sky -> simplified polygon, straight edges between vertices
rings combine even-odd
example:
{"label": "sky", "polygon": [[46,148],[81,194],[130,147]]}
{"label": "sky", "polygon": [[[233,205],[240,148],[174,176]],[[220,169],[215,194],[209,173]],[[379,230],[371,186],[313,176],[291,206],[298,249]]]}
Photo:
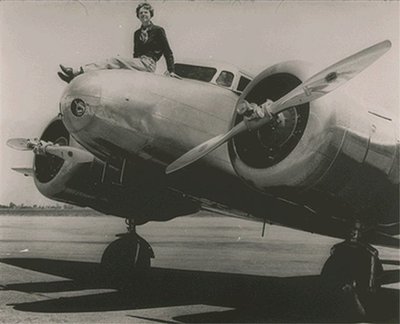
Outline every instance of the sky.
{"label": "sky", "polygon": [[[279,62],[296,59],[312,62],[317,71],[366,47],[387,39],[392,42],[392,49],[373,65],[343,87],[361,101],[388,111],[397,119],[399,112],[399,2],[392,1],[150,1],[155,10],[154,23],[165,28],[176,62],[180,58],[218,59],[241,67],[256,75],[267,67]],[[141,25],[135,15],[137,1],[0,1],[0,177],[0,203],[52,204],[35,189],[33,180],[12,171],[10,167],[30,167],[32,163],[32,153],[14,151],[6,146],[7,139],[15,137],[39,137],[45,126],[58,112],[58,103],[65,85],[56,75],[59,63],[76,67],[117,55],[130,57],[132,53],[132,34]],[[165,70],[165,62],[161,59],[156,72],[161,73]]]}

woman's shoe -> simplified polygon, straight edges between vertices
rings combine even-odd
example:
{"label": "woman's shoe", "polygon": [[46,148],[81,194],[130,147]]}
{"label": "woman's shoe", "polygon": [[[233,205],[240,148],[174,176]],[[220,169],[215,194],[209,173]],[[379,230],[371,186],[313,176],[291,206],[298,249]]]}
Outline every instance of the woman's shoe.
{"label": "woman's shoe", "polygon": [[71,67],[66,67],[61,64],[59,65],[63,73],[67,74],[65,75],[69,75],[73,76],[74,75],[73,70]]}
{"label": "woman's shoe", "polygon": [[61,72],[59,72],[57,73],[60,78],[67,83],[70,83],[74,77],[73,75],[66,75]]}

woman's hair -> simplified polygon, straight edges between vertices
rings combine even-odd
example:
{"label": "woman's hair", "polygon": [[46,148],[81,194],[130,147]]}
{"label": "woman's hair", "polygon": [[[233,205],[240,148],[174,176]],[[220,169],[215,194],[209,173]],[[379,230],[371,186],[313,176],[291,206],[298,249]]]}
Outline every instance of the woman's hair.
{"label": "woman's hair", "polygon": [[154,15],[154,10],[152,6],[148,3],[146,2],[142,2],[144,3],[140,3],[137,7],[136,10],[136,14],[139,19],[139,12],[141,8],[147,9],[150,13],[150,16],[153,17]]}

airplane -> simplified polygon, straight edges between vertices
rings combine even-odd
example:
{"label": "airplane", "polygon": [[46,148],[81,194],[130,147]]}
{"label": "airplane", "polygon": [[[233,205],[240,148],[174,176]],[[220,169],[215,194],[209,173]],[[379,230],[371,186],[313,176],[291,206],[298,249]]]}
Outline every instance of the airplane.
{"label": "airplane", "polygon": [[376,249],[372,245],[399,248],[399,139],[395,137],[397,126],[390,116],[359,104],[351,95],[330,93],[360,73],[390,49],[391,42],[386,40],[358,52],[315,74],[311,64],[299,61],[285,61],[269,67],[255,77],[231,65],[192,60],[176,63],[177,78],[125,68],[94,71],[80,75],[67,85],[60,99],[60,112],[45,128],[39,139],[13,138],[6,143],[14,149],[34,151],[33,168],[14,168],[14,170],[33,177],[37,189],[47,198],[79,206],[90,207],[103,213],[127,219],[128,231],[105,249],[101,263],[106,274],[135,279],[150,269],[154,253],[149,243],[136,233],[136,227],[151,221],[167,221],[176,217],[192,214],[203,209],[226,215],[269,224],[275,224],[345,240],[333,247],[320,275],[333,293],[351,294],[364,314],[370,300],[380,287],[383,268]]}

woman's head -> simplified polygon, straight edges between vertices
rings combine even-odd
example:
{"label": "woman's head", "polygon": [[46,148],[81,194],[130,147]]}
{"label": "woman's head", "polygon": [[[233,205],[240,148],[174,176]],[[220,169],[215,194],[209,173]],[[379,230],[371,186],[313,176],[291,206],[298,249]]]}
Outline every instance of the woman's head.
{"label": "woman's head", "polygon": [[146,18],[151,19],[154,15],[154,10],[152,6],[148,3],[146,2],[139,4],[136,9],[136,15],[138,19],[142,21],[142,18]]}

